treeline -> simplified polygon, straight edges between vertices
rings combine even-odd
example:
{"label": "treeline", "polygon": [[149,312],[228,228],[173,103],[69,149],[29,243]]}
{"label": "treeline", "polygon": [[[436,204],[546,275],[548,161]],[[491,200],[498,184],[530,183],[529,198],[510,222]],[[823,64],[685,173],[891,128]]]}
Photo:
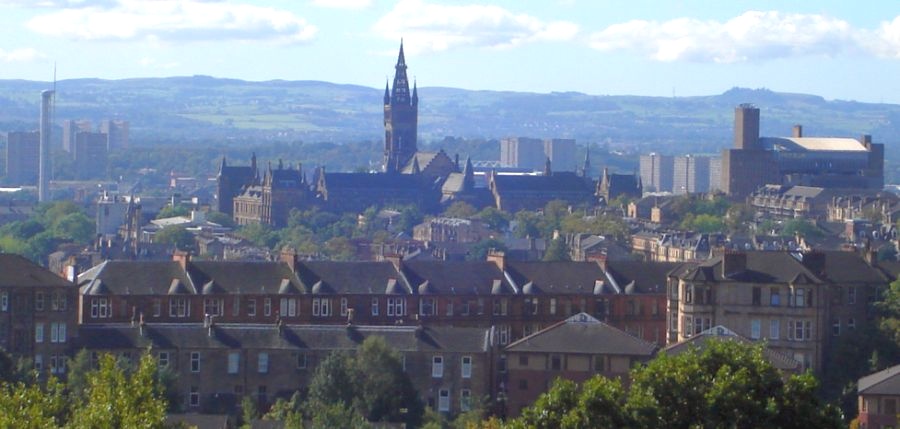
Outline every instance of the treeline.
{"label": "treeline", "polygon": [[74,243],[86,245],[92,242],[95,232],[95,222],[86,215],[82,208],[70,201],[61,201],[50,203],[43,203],[36,206],[33,213],[27,220],[11,222],[0,226],[0,251],[19,254],[39,263],[46,263],[47,257],[51,252],[55,251],[58,245],[64,243]]}

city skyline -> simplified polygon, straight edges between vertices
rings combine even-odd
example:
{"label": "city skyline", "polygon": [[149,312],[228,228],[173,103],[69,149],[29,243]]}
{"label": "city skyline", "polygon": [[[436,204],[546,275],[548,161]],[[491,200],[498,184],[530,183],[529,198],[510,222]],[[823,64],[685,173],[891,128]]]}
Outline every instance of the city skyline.
{"label": "city skyline", "polygon": [[379,2],[370,0],[254,1],[228,1],[44,0],[40,1],[0,0],[2,78],[50,81],[57,63],[59,80],[90,77],[113,79],[201,74],[249,80],[320,80],[379,88],[390,75],[386,68],[383,77],[372,73],[371,63],[391,64],[402,37],[412,72],[420,87],[438,86],[536,92],[573,91],[591,94],[672,96],[713,95],[735,86],[814,94],[828,98],[900,104],[900,18],[890,1],[874,1],[864,8],[836,1],[810,3],[734,2],[711,5],[696,1],[658,3],[645,1],[622,4],[571,0],[546,2],[478,1],[459,3],[418,0]]}

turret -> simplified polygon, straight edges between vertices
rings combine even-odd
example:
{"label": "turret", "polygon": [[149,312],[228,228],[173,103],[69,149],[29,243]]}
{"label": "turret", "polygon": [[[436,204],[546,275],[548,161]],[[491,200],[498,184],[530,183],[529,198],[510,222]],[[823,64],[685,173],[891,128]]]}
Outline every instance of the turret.
{"label": "turret", "polygon": [[390,104],[390,100],[389,83],[387,79],[386,80],[384,96],[384,105],[388,105]]}
{"label": "turret", "polygon": [[412,96],[412,105],[415,106],[418,104],[417,85],[417,84],[414,80],[414,84]]}

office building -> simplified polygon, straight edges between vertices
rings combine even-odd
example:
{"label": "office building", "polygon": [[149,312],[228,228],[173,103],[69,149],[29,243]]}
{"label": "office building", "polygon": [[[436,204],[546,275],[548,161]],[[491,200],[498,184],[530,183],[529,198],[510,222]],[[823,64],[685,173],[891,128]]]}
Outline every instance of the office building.
{"label": "office building", "polygon": [[87,132],[80,132],[76,134],[75,144],[73,151],[75,178],[79,180],[101,178],[107,177],[108,160],[107,139],[107,135],[103,133]]}
{"label": "office building", "polygon": [[107,150],[110,151],[120,149],[127,148],[129,144],[129,122],[124,120],[103,120],[100,125],[100,132],[107,135]]}
{"label": "office building", "polygon": [[640,155],[640,174],[642,183],[645,189],[649,192],[669,192],[673,191],[674,157],[652,153],[650,155]]}
{"label": "office building", "polygon": [[675,157],[673,164],[673,191],[675,194],[698,193],[704,193],[709,191],[710,169],[710,157],[686,155]]}
{"label": "office building", "polygon": [[80,132],[92,132],[92,125],[91,121],[82,119],[83,120],[67,120],[63,121],[63,131],[62,142],[63,150],[70,153],[74,151],[76,135]]}
{"label": "office building", "polygon": [[6,170],[7,182],[11,185],[34,185],[38,184],[40,160],[40,133],[35,131],[33,132],[9,132],[7,135],[6,158]]}

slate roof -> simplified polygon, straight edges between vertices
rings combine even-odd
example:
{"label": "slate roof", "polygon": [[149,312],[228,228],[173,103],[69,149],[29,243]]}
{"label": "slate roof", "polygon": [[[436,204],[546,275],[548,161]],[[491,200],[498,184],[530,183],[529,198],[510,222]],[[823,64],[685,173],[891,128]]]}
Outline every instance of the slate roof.
{"label": "slate roof", "polygon": [[[707,342],[714,340],[736,341],[745,344],[755,344],[754,342],[737,334],[724,326],[719,325],[695,335],[683,341],[666,346],[662,351],[670,355],[677,355],[689,351],[692,347],[701,351]],[[799,371],[801,363],[780,352],[765,347],[764,353],[768,361],[776,368],[783,371]]]}
{"label": "slate roof", "polygon": [[73,284],[56,275],[52,272],[17,254],[10,254],[0,253],[0,287],[26,287],[49,286],[71,286]]}
{"label": "slate roof", "polygon": [[[681,263],[675,262],[659,262],[649,263],[641,261],[618,261],[608,260],[606,266],[606,271],[626,293],[665,293],[668,275],[673,270],[681,265]],[[627,285],[633,285],[630,289]]]}
{"label": "slate roof", "polygon": [[571,172],[557,172],[547,176],[515,175],[495,175],[494,180],[498,192],[511,191],[540,192],[553,192],[572,193],[577,192],[590,195],[593,191],[586,181],[582,178]]}
{"label": "slate roof", "polygon": [[584,313],[579,313],[533,334],[512,343],[506,347],[505,352],[569,353],[638,356],[651,357],[656,350],[656,346],[600,321]]}
{"label": "slate roof", "polygon": [[862,256],[855,252],[837,251],[821,251],[825,256],[825,270],[824,274],[825,280],[839,284],[850,283],[885,283],[889,281],[888,277],[882,273],[879,269],[868,264]]}
{"label": "slate roof", "polygon": [[406,163],[402,170],[402,174],[411,174],[413,171],[413,166],[414,162],[418,163],[420,171],[424,170],[434,159],[438,154],[438,152],[425,152],[417,151]]}
{"label": "slate roof", "polygon": [[419,176],[404,174],[366,173],[326,173],[324,179],[326,187],[330,190],[345,188],[360,188],[369,189],[373,188],[381,190],[388,189],[418,189],[423,188],[423,182]]}
{"label": "slate roof", "polygon": [[447,294],[466,294],[491,295],[497,285],[500,293],[515,293],[514,287],[505,279],[504,273],[494,263],[485,261],[408,261],[403,263],[403,271],[412,288],[419,288],[426,280],[436,293]]}
{"label": "slate roof", "polygon": [[213,261],[192,261],[188,266],[188,272],[194,284],[204,294],[216,293],[239,294],[302,293],[309,292],[306,288],[286,264],[275,262]]}
{"label": "slate roof", "polygon": [[808,269],[790,253],[777,251],[752,251],[742,253],[746,258],[746,269],[732,274],[724,279],[722,266],[723,256],[719,256],[705,261],[694,263],[686,263],[674,270],[671,275],[687,280],[714,281],[736,281],[754,283],[793,283],[799,276],[804,277],[819,285],[822,281]]}
{"label": "slate roof", "polygon": [[142,328],[126,324],[82,326],[79,333],[79,346],[97,350],[142,349],[152,345],[155,349],[205,349],[332,350],[352,350],[359,346],[368,336],[381,336],[395,349],[402,352],[420,351],[485,352],[490,344],[490,332],[485,328],[394,326],[283,325],[280,329],[275,325],[215,324],[210,335],[210,329],[200,324],[147,324]]}
{"label": "slate roof", "polygon": [[311,293],[368,294],[383,294],[391,284],[395,285],[396,293],[410,294],[410,288],[392,263],[388,262],[347,262],[325,261],[307,261],[297,265],[297,275]]}
{"label": "slate roof", "polygon": [[81,293],[85,295],[98,294],[106,294],[125,295],[129,294],[142,295],[165,295],[173,291],[176,282],[181,285],[179,293],[195,293],[199,292],[178,262],[170,261],[106,261],[80,274],[78,283],[81,288]]}
{"label": "slate roof", "polygon": [[896,395],[900,394],[900,364],[875,373],[863,377],[858,380],[858,393],[869,395]]}
{"label": "slate roof", "polygon": [[598,281],[606,280],[605,274],[599,265],[594,262],[574,262],[570,261],[556,262],[518,261],[507,261],[506,270],[510,275],[518,288],[524,293],[581,294],[589,294],[593,292]]}

